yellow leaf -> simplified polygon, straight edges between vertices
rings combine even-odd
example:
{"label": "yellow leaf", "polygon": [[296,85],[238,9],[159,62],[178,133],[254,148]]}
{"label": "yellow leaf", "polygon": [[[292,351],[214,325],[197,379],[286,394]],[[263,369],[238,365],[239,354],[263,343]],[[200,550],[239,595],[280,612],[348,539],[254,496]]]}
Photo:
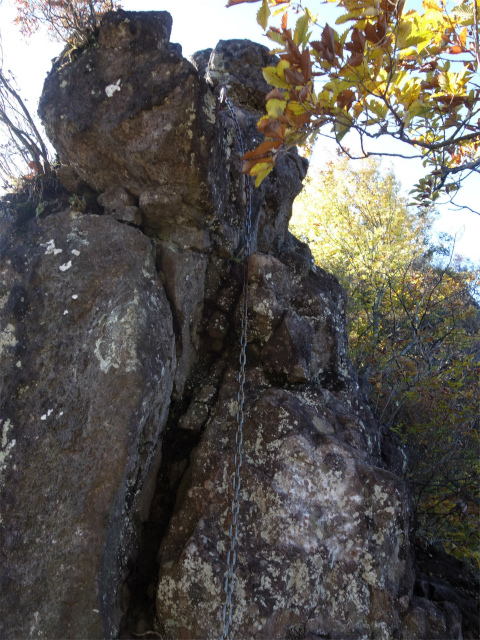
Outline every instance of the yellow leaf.
{"label": "yellow leaf", "polygon": [[396,45],[398,49],[404,49],[408,46],[407,41],[409,35],[412,29],[412,22],[405,20],[400,20],[396,37]]}
{"label": "yellow leaf", "polygon": [[258,163],[250,170],[250,175],[256,177],[255,186],[258,187],[265,177],[272,171],[274,166],[272,161],[268,162],[264,162]]}
{"label": "yellow leaf", "polygon": [[264,179],[273,169],[273,165],[272,164],[269,168],[263,171],[257,175],[255,182],[255,187],[258,187]]}
{"label": "yellow leaf", "polygon": [[337,142],[340,142],[350,129],[352,125],[352,121],[350,116],[346,113],[340,113],[337,117],[334,128]]}
{"label": "yellow leaf", "polygon": [[265,31],[268,24],[268,19],[271,13],[268,4],[268,0],[263,0],[262,6],[257,13],[257,22]]}
{"label": "yellow leaf", "polygon": [[271,85],[278,88],[288,88],[288,84],[285,79],[280,77],[277,73],[277,68],[273,67],[267,67],[262,69],[263,76],[266,82]]}
{"label": "yellow leaf", "polygon": [[290,112],[295,115],[300,115],[306,112],[306,109],[299,102],[293,101],[291,103],[290,101],[288,108],[289,112]]}
{"label": "yellow leaf", "polygon": [[357,102],[353,107],[353,111],[356,119],[357,117],[358,119],[359,115],[363,112],[363,107],[361,103],[359,102]]}
{"label": "yellow leaf", "polygon": [[287,104],[286,100],[272,99],[266,103],[266,107],[268,115],[272,118],[277,118],[283,114],[285,110]]}
{"label": "yellow leaf", "polygon": [[281,60],[278,64],[276,68],[278,77],[285,82],[286,82],[285,77],[285,70],[286,68],[290,68],[290,62],[286,60]]}

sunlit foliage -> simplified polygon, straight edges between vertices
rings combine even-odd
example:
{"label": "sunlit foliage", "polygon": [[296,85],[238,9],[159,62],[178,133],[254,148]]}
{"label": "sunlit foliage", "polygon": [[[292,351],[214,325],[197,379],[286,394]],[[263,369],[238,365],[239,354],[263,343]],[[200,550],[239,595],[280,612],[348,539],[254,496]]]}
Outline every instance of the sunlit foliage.
{"label": "sunlit foliage", "polygon": [[480,270],[453,263],[444,247],[431,247],[429,230],[434,214],[430,211],[414,212],[407,206],[392,172],[382,173],[377,160],[367,159],[359,170],[343,157],[308,178],[305,190],[296,202],[292,230],[298,237],[309,242],[317,264],[337,275],[349,296],[348,306],[350,354],[357,368],[369,383],[372,406],[382,422],[398,432],[405,444],[408,455],[406,477],[413,486],[419,531],[431,541],[441,541],[450,552],[479,561],[480,393],[480,309],[478,302]]}
{"label": "sunlit foliage", "polygon": [[257,124],[266,139],[257,149],[246,154],[244,171],[255,177],[257,185],[268,175],[277,159],[288,147],[310,141],[319,133],[333,137],[341,147],[344,136],[349,132],[357,132],[362,157],[373,153],[368,143],[373,139],[389,136],[406,144],[404,149],[415,149],[431,172],[415,186],[416,201],[427,206],[438,198],[442,191],[452,194],[459,188],[462,177],[480,170],[479,0],[466,0],[458,4],[445,0],[424,0],[420,10],[408,9],[404,0],[331,0],[340,11],[335,26],[321,25],[323,3],[311,1],[309,9],[301,0],[229,0],[227,7],[249,1],[262,2],[257,18],[280,58],[279,64],[263,69],[265,80],[275,88],[267,95],[266,114]]}

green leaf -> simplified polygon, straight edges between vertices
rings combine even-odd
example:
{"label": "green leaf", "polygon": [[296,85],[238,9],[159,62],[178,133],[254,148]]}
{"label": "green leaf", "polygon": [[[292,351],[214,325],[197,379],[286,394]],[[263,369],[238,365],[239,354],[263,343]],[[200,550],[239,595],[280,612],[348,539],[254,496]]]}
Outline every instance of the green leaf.
{"label": "green leaf", "polygon": [[285,45],[285,41],[283,39],[282,35],[274,31],[270,30],[269,30],[266,35],[271,40],[279,44],[284,46]]}
{"label": "green leaf", "polygon": [[271,14],[268,4],[268,0],[263,0],[262,6],[257,13],[257,22],[265,31],[268,24],[268,19]]}
{"label": "green leaf", "polygon": [[43,202],[40,202],[37,207],[36,210],[36,216],[37,218],[44,212],[45,208],[45,206]]}
{"label": "green leaf", "polygon": [[341,142],[343,138],[348,132],[352,126],[352,120],[350,116],[345,112],[341,112],[343,113],[338,114],[337,118],[335,122],[335,134],[337,142]]}
{"label": "green leaf", "polygon": [[297,20],[294,36],[294,41],[297,45],[306,44],[306,38],[308,29],[309,21],[309,17],[307,13],[306,13]]}

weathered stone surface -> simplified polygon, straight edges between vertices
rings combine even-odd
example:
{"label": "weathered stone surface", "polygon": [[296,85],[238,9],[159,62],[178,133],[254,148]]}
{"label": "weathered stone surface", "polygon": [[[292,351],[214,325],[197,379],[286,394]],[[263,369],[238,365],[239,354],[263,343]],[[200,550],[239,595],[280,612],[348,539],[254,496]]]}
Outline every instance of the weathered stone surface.
{"label": "weathered stone surface", "polygon": [[[249,369],[244,443],[243,488],[236,591],[232,636],[243,638],[278,638],[303,637],[306,624],[311,637],[367,637],[390,638],[399,627],[398,598],[411,596],[413,576],[408,544],[408,503],[403,485],[396,476],[375,466],[367,450],[355,450],[345,442],[345,427],[336,416],[343,415],[366,431],[362,418],[373,423],[366,407],[351,406],[325,390],[304,387],[288,390],[270,387],[260,370]],[[160,550],[161,569],[157,604],[162,638],[214,638],[222,634],[220,628],[224,564],[227,548],[229,476],[232,465],[236,379],[235,370],[227,372],[214,414],[191,460],[191,466],[179,492],[176,511]]]}
{"label": "weathered stone surface", "polygon": [[[2,637],[136,637],[155,628],[163,638],[219,638],[228,530],[237,392],[241,297],[244,275],[241,260],[245,243],[245,192],[234,122],[228,110],[217,111],[220,86],[225,84],[248,149],[260,141],[256,126],[268,89],[260,69],[273,61],[265,47],[244,41],[224,42],[185,61],[178,46],[168,43],[172,19],[165,13],[119,12],[105,16],[97,40],[69,62],[59,61],[46,81],[40,111],[64,165],[63,180],[73,190],[81,178],[96,191],[102,216],[62,214],[46,203],[46,220],[34,221],[35,209],[5,218],[2,254],[2,430],[0,472],[5,480],[2,493]],[[411,517],[407,490],[399,478],[404,463],[396,442],[373,418],[347,358],[345,294],[334,277],[313,266],[310,250],[287,232],[292,205],[306,171],[307,162],[294,153],[287,153],[253,196],[251,242],[253,253],[248,264],[249,310],[241,516],[233,638],[438,638],[466,637],[475,626],[470,596],[431,578],[428,570],[415,574],[410,539]],[[142,226],[132,229],[114,218]]]}
{"label": "weathered stone surface", "polygon": [[200,253],[181,248],[177,245],[161,242],[157,242],[157,261],[167,296],[171,303],[174,314],[174,326],[177,336],[176,344],[177,358],[177,364],[174,382],[174,391],[176,396],[181,396],[186,381],[196,360],[199,343],[197,333],[197,328],[200,322],[204,297],[205,275],[207,264],[207,257]]}
{"label": "weathered stone surface", "polygon": [[116,590],[135,549],[138,519],[146,519],[155,474],[159,463],[159,437],[166,422],[175,366],[171,312],[155,270],[154,248],[144,235],[107,217],[70,215],[67,211],[19,229],[2,217],[0,281],[1,429],[0,611],[0,635],[4,638],[100,638],[114,629],[117,615]]}
{"label": "weathered stone surface", "polygon": [[47,78],[39,109],[48,134],[53,141],[63,163],[71,166],[81,178],[98,192],[122,187],[139,199],[148,190],[150,203],[155,193],[159,200],[158,212],[149,206],[142,210],[147,228],[156,229],[165,216],[175,216],[179,207],[184,218],[198,218],[199,210],[208,211],[209,194],[205,184],[204,164],[208,154],[197,119],[198,86],[199,82],[195,68],[182,57],[177,48],[168,44],[171,27],[171,16],[165,12],[145,14],[122,11],[106,15],[99,32],[98,43],[83,50],[70,64],[58,64]]}

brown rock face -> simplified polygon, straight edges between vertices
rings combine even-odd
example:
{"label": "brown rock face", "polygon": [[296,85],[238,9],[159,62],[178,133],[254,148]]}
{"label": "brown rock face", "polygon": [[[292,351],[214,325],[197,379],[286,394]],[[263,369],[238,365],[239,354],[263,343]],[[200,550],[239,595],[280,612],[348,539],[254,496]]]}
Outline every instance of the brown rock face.
{"label": "brown rock face", "polygon": [[[5,638],[133,638],[153,630],[164,639],[220,638],[236,424],[238,362],[245,223],[244,185],[234,123],[229,112],[216,110],[220,85],[226,86],[248,149],[259,141],[256,126],[268,89],[260,70],[272,61],[267,49],[244,40],[224,42],[186,61],[168,40],[172,21],[167,13],[120,12],[106,15],[96,41],[69,61],[59,60],[46,81],[39,111],[62,162],[61,180],[67,189],[95,189],[91,207],[82,215],[64,207],[39,221],[12,202],[3,202],[0,243],[0,302],[1,404],[0,637]],[[475,637],[472,597],[447,588],[415,570],[410,540],[411,517],[407,490],[398,476],[403,461],[392,436],[386,436],[370,411],[347,358],[345,294],[334,277],[313,266],[310,251],[287,231],[292,206],[306,171],[306,161],[289,152],[252,197],[252,255],[248,263],[249,311],[240,529],[231,638],[391,639]]]}
{"label": "brown rock face", "polygon": [[110,190],[122,186],[140,203],[146,226],[155,230],[175,220],[183,222],[203,218],[208,210],[209,196],[202,167],[208,154],[198,122],[198,77],[196,71],[180,54],[178,46],[170,45],[171,17],[165,12],[143,14],[121,12],[110,14],[105,18],[95,45],[86,49],[70,64],[59,64],[46,81],[39,110],[47,131],[65,164],[69,164],[85,181],[98,191]]}
{"label": "brown rock face", "polygon": [[175,367],[171,312],[163,290],[159,284],[152,244],[140,231],[124,226],[107,216],[74,216],[64,212],[19,229],[2,217],[1,360],[2,409],[1,506],[1,571],[2,575],[0,635],[5,638],[38,637],[102,638],[104,626],[117,617],[115,598],[110,598],[126,570],[126,561],[135,537],[135,519],[147,517],[154,471],[160,461],[159,437],[166,423]]}

